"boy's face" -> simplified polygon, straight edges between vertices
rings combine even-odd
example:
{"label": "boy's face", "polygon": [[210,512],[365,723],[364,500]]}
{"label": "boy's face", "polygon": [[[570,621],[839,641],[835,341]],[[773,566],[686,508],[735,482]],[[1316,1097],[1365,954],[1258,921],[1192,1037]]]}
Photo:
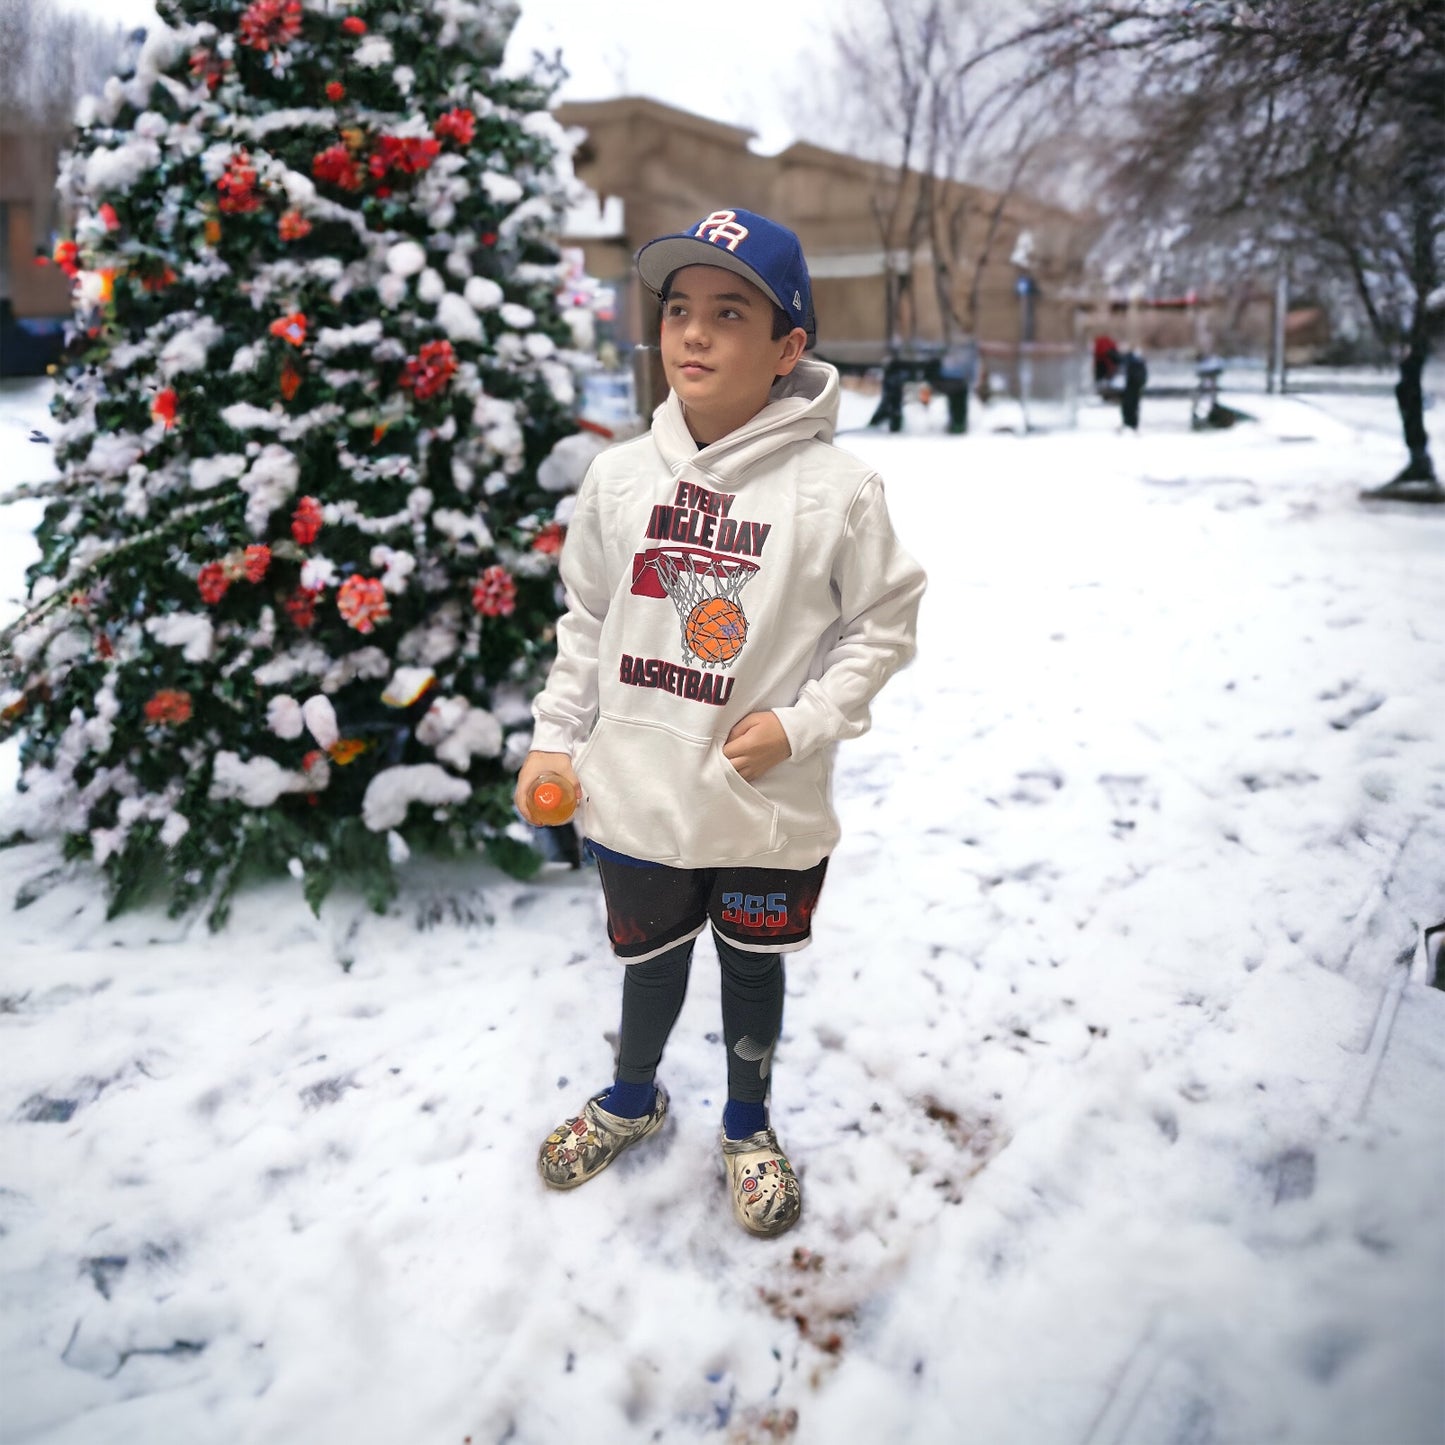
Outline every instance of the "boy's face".
{"label": "boy's face", "polygon": [[700,444],[710,443],[743,425],[765,405],[775,377],[791,373],[804,351],[807,333],[797,327],[780,339],[773,339],[774,304],[759,287],[732,272],[707,265],[695,265],[676,271],[663,311],[660,348],[666,378],[681,400],[690,432]]}

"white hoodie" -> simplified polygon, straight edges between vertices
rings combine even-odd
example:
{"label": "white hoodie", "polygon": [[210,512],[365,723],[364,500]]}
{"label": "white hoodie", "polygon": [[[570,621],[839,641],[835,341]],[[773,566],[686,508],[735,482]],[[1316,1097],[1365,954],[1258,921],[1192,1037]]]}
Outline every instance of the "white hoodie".
{"label": "white hoodie", "polygon": [[[831,443],[838,410],[838,373],[828,364],[806,359],[774,385],[769,403],[742,427],[699,451],[675,392],[657,410],[650,433],[599,455],[584,478],[560,561],[568,609],[558,625],[558,657],[535,705],[534,749],[570,753],[584,793],[582,827],[596,843],[633,857],[683,868],[745,866],[807,869],[831,852],[841,831],[830,798],[833,744],[867,731],[870,701],[890,676],[911,658],[924,574],[895,540],[878,475]],[[774,710],[791,745],[791,756],[749,785],[720,751],[730,729],[748,713]]]}

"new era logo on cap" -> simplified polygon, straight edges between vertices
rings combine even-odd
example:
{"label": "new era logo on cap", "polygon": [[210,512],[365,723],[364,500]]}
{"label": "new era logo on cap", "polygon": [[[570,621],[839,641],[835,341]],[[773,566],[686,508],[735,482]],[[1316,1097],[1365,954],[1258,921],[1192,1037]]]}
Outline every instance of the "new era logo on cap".
{"label": "new era logo on cap", "polygon": [[688,265],[711,265],[730,270],[759,286],[807,335],[810,348],[816,340],[816,324],[812,305],[810,280],[800,241],[791,230],[767,218],[745,210],[723,209],[710,213],[689,230],[659,238],[641,247],[635,260],[643,283],[659,296],[670,274]]}

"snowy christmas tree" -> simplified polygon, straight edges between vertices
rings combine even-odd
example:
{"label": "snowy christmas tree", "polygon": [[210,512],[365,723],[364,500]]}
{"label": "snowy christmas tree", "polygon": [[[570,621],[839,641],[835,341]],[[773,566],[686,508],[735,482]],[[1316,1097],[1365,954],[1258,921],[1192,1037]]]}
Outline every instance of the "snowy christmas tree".
{"label": "snowy christmas tree", "polygon": [[3,733],[21,732],[24,831],[53,830],[105,868],[113,909],[163,886],[176,912],[206,902],[217,926],[243,873],[290,867],[314,906],[341,880],[383,901],[409,848],[480,850],[517,872],[536,856],[510,835],[512,776],[530,730],[529,699],[544,679],[557,605],[556,560],[575,476],[571,339],[557,306],[557,218],[572,185],[567,140],[546,108],[551,77],[503,78],[498,69],[516,6],[494,0],[158,0],[167,28],[149,38],[135,74],[86,104],[60,183],[76,222],[56,258],[74,277],[78,326],[56,397],[58,482],[50,485],[27,614],[1,638]]}

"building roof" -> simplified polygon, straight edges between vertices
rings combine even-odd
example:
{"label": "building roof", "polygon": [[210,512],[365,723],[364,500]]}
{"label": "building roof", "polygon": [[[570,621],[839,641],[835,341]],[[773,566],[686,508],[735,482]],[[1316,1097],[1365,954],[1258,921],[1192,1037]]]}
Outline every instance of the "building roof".
{"label": "building roof", "polygon": [[693,132],[724,143],[743,146],[758,133],[754,130],[722,122],[666,104],[650,97],[637,95],[608,99],[559,102],[553,111],[563,125],[587,126],[602,121],[616,122],[635,117],[650,120],[668,127]]}

